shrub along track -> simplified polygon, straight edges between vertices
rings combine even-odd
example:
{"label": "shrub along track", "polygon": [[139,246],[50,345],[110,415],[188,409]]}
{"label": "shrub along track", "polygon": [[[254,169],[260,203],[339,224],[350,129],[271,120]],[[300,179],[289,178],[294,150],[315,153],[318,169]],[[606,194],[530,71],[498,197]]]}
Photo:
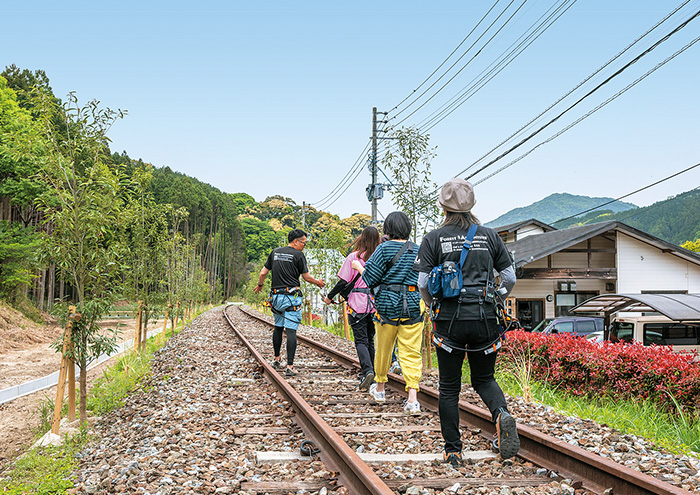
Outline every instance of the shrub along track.
{"label": "shrub along track", "polygon": [[[261,452],[298,452],[302,442],[309,439],[310,431],[285,396],[262,377],[275,373],[269,366],[256,363],[236,339],[219,308],[202,315],[164,347],[153,360],[153,375],[126,401],[124,406],[101,419],[96,430],[100,438],[81,454],[77,492],[98,493],[357,493],[347,474],[321,440],[314,441],[322,450],[318,458],[271,463],[259,461]],[[316,410],[348,443],[346,458],[363,451],[399,454],[438,453],[442,450],[437,418],[429,412],[417,417],[403,416],[398,392],[389,392],[387,404],[378,409],[368,401],[368,394],[357,391],[356,371],[349,363],[339,366],[302,345],[298,350],[299,376],[290,378],[298,393],[305,394]],[[553,494],[586,493],[547,469],[541,469],[522,459],[504,461],[488,456],[456,470],[440,462],[383,463],[373,466],[372,474],[359,467],[367,476],[398,491],[414,494],[447,493]],[[271,338],[269,326],[252,322],[235,308],[227,311],[250,340],[260,339],[259,352],[271,360]],[[481,451],[488,449],[489,435],[483,438],[478,427],[465,427],[465,448]],[[353,344],[304,326],[300,333],[313,333],[336,343],[349,355]],[[331,385],[332,392],[318,390],[322,384]],[[677,490],[634,493],[685,493]]]}

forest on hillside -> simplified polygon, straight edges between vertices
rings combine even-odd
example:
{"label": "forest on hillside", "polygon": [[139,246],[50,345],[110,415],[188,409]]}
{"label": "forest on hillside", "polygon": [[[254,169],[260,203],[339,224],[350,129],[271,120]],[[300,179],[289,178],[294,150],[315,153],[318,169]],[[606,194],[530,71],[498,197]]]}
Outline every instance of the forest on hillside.
{"label": "forest on hillside", "polygon": [[608,210],[597,210],[589,213],[584,216],[553,224],[558,229],[606,221],[619,221],[677,245],[692,249],[692,246],[686,244],[697,242],[700,238],[700,190],[694,189],[657,202],[647,207],[642,207],[627,211],[615,212]]}
{"label": "forest on hillside", "polygon": [[[578,215],[580,212],[614,200],[612,198],[583,196],[566,193],[554,193],[530,205],[513,209],[486,224],[491,227],[503,226],[533,218],[548,224],[573,215]],[[634,204],[619,201],[615,201],[607,206],[607,210],[613,212],[619,212],[637,208]]]}
{"label": "forest on hillside", "polygon": [[85,304],[90,300],[143,300],[152,313],[178,301],[221,301],[243,291],[251,272],[257,272],[270,250],[287,243],[286,236],[292,228],[304,228],[310,235],[309,250],[344,249],[370,223],[367,215],[355,214],[346,219],[306,206],[305,211],[290,198],[274,195],[260,202],[244,192],[230,194],[178,172],[110,150],[108,130],[117,120],[128,117],[124,111],[101,108],[97,101],[82,102],[72,93],[64,101],[53,94],[48,77],[43,70],[32,71],[9,65],[0,75],[0,297],[18,306],[30,305],[44,311],[65,300]]}

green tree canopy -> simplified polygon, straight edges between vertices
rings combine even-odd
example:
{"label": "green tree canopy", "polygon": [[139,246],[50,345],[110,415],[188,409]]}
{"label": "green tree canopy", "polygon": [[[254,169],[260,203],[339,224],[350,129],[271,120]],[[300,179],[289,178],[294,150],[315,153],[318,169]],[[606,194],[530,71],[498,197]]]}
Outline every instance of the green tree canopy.
{"label": "green tree canopy", "polygon": [[286,244],[286,235],[283,240],[270,226],[269,223],[253,218],[243,218],[241,221],[241,227],[245,235],[246,241],[246,249],[248,261],[257,261],[266,257],[273,248]]}

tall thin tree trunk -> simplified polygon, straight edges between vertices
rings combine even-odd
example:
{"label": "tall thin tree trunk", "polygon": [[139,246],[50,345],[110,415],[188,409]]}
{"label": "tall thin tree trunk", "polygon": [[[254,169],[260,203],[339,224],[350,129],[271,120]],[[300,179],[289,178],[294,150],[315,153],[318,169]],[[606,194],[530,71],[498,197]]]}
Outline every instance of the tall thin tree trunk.
{"label": "tall thin tree trunk", "polygon": [[44,303],[46,284],[47,271],[42,269],[39,282],[37,302],[38,310],[43,311],[44,309]]}
{"label": "tall thin tree trunk", "polygon": [[79,411],[80,417],[80,423],[83,424],[87,421],[86,403],[87,399],[87,364],[85,359],[80,359],[80,377],[79,381],[80,395]]}
{"label": "tall thin tree trunk", "polygon": [[51,264],[49,267],[48,282],[48,289],[46,298],[47,302],[47,311],[50,311],[52,309],[53,303],[55,296],[55,265]]}

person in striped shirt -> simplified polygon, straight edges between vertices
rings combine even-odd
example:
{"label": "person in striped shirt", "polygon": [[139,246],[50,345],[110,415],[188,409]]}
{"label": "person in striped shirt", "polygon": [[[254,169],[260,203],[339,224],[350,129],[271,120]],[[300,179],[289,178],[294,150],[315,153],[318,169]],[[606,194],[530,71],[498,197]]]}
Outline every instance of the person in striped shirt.
{"label": "person in striped shirt", "polygon": [[371,385],[369,392],[377,402],[385,402],[385,388],[394,343],[398,342],[399,360],[409,397],[404,407],[404,411],[409,414],[420,414],[420,405],[416,399],[422,372],[421,348],[423,327],[423,316],[420,304],[420,294],[417,287],[418,273],[412,269],[418,250],[418,245],[408,240],[412,227],[409,219],[404,213],[397,211],[391,213],[386,217],[383,227],[384,233],[389,236],[389,240],[379,245],[363,267],[357,260],[352,263],[352,268],[360,272],[365,283],[375,290],[375,327],[377,339],[375,355],[375,383]]}

